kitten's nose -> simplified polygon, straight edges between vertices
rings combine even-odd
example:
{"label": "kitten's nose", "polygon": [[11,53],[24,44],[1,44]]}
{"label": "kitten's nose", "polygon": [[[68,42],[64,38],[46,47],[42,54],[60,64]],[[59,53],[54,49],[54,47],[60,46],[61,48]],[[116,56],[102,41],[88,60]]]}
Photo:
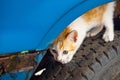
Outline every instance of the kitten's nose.
{"label": "kitten's nose", "polygon": [[57,61],[60,62],[62,61],[62,59],[57,57]]}

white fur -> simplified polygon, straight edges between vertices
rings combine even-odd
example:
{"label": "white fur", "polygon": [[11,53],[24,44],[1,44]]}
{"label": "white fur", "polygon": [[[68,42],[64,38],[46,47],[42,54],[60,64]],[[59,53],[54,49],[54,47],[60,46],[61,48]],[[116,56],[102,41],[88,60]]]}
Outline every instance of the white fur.
{"label": "white fur", "polygon": [[105,26],[106,30],[103,36],[103,38],[106,42],[111,41],[113,41],[114,37],[114,27],[113,20],[114,6],[115,6],[114,2],[112,2],[108,4],[106,12],[104,14],[103,19],[103,23]]}
{"label": "white fur", "polygon": [[[86,36],[87,32],[91,29],[97,26],[98,25],[105,25],[106,30],[103,36],[103,38],[106,42],[111,41],[113,41],[114,37],[113,21],[114,6],[114,2],[112,2],[108,4],[106,12],[104,14],[102,24],[98,23],[100,22],[92,21],[91,23],[87,24],[82,17],[80,17],[78,18],[69,25],[71,29],[71,30],[75,30],[78,31],[78,41],[76,42],[77,46],[75,52],[76,52],[78,48],[79,48],[83,41]],[[72,58],[75,53],[72,55],[70,55],[70,59],[66,59],[65,63],[66,62],[69,62]]]}
{"label": "white fur", "polygon": [[[73,52],[69,53],[70,54],[66,56],[62,54],[62,51],[58,49],[60,48],[56,47],[55,47],[56,49],[59,53],[57,59],[58,57],[59,62],[63,63],[63,64],[67,63],[71,61],[74,55],[80,46],[87,35],[88,31],[97,26],[98,28],[98,25],[102,27],[103,27],[103,25],[105,26],[106,30],[103,36],[103,38],[106,42],[111,41],[113,41],[114,37],[114,33],[113,22],[114,5],[114,2],[112,2],[108,4],[106,12],[104,12],[102,23],[96,21],[92,21],[88,24],[84,19],[82,16],[81,16],[72,22],[69,26],[70,29],[72,30],[76,30],[78,33],[78,37],[76,43],[75,43],[77,46],[75,50]],[[103,28],[97,29],[97,28],[93,30],[97,30],[96,31],[92,31],[93,36],[97,34],[97,33],[101,31],[99,30]]]}

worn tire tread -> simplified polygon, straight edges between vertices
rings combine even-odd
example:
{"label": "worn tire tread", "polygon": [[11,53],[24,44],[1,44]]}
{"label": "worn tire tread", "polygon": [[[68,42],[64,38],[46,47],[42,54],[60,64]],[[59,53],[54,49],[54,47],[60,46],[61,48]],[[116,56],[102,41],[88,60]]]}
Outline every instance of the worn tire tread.
{"label": "worn tire tread", "polygon": [[104,40],[101,39],[103,34],[103,32],[102,32],[98,35],[92,38],[89,38],[85,39],[85,40],[78,51],[76,53],[73,59],[70,63],[63,65],[59,63],[55,62],[51,69],[46,70],[40,77],[39,75],[39,80],[92,80],[92,79],[106,64],[111,60],[117,57],[118,56],[120,56],[120,31],[115,31],[115,37],[114,41],[105,43]]}

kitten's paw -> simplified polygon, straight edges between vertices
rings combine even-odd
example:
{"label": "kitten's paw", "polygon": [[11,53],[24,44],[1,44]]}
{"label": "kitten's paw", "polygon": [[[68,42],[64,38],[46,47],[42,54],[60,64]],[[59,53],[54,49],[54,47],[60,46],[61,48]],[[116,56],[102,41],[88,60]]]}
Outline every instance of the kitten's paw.
{"label": "kitten's paw", "polygon": [[97,34],[91,33],[93,32],[88,32],[86,36],[87,37],[92,37],[96,35]]}
{"label": "kitten's paw", "polygon": [[103,26],[97,26],[99,27],[95,27],[89,31],[88,32],[86,37],[92,37],[97,35],[103,28]]}
{"label": "kitten's paw", "polygon": [[86,37],[92,37],[97,35],[99,33],[97,32],[93,31],[95,32],[91,31],[87,33]]}
{"label": "kitten's paw", "polygon": [[91,37],[91,33],[89,31],[86,36],[87,37]]}
{"label": "kitten's paw", "polygon": [[114,39],[114,32],[108,32],[106,31],[103,36],[104,41],[107,42],[115,40]]}
{"label": "kitten's paw", "polygon": [[60,63],[64,64],[69,63],[72,59],[67,60],[69,59],[63,61]]}

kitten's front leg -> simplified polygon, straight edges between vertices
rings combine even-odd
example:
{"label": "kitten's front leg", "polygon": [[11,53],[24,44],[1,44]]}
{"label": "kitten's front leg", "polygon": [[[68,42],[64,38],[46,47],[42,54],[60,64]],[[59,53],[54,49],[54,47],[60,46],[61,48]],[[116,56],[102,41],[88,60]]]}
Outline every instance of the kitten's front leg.
{"label": "kitten's front leg", "polygon": [[91,37],[95,36],[103,29],[103,25],[95,27],[91,30],[89,31],[88,32],[86,36],[87,37]]}
{"label": "kitten's front leg", "polygon": [[[113,19],[114,7],[107,7],[107,9],[105,13],[104,12],[103,20],[106,30],[103,36],[103,38],[105,41],[106,42],[115,40],[114,39],[114,26]],[[114,5],[114,3],[111,3],[111,5]],[[110,8],[110,9],[109,10],[109,8]]]}
{"label": "kitten's front leg", "polygon": [[106,42],[113,41],[114,39],[114,31],[112,30],[106,30],[106,31],[103,36],[103,38],[105,41]]}
{"label": "kitten's front leg", "polygon": [[106,19],[105,26],[106,30],[103,36],[103,38],[105,41],[106,42],[113,41],[114,39],[114,27],[113,20],[112,19],[108,19],[107,21]]}

